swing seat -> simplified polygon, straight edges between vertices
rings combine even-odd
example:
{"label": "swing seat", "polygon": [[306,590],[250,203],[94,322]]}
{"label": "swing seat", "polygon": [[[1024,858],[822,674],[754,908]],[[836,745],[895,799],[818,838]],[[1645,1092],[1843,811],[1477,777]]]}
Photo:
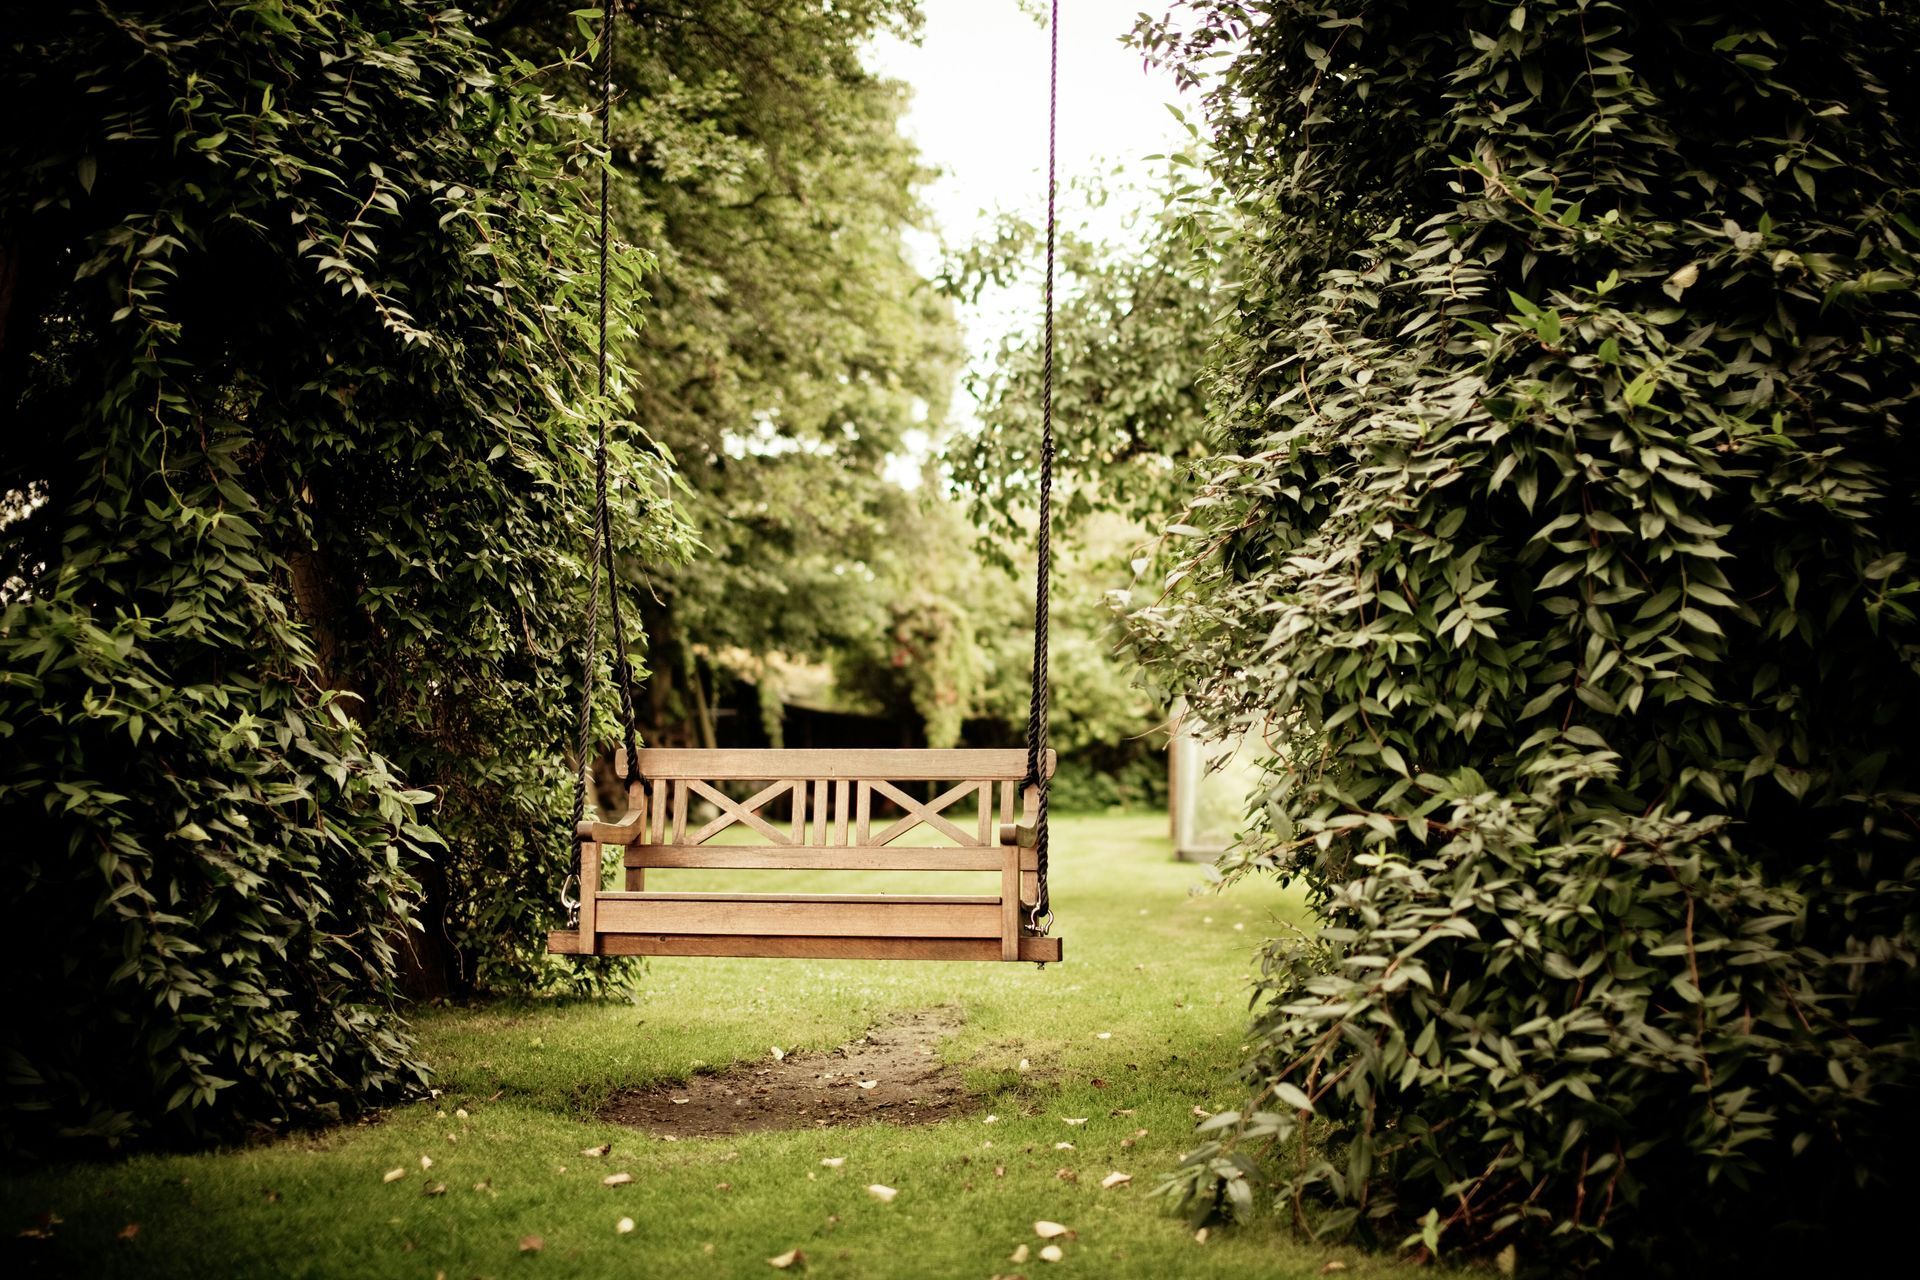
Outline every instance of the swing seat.
{"label": "swing seat", "polygon": [[[577,929],[550,933],[547,950],[565,954],[958,960],[1056,962],[1062,957],[1061,939],[1032,934],[1025,923],[1037,893],[1037,789],[1027,785],[1027,755],[1022,749],[831,750],[642,749],[628,789],[628,814],[618,823],[589,821],[579,824],[581,893]],[[648,868],[754,870],[965,871],[996,875],[998,892],[973,895],[651,892],[644,885]],[[623,847],[624,889],[604,888],[602,844]],[[921,800],[910,787],[917,783],[947,783],[929,800]],[[704,800],[716,815],[696,825],[688,809]],[[727,784],[758,783],[743,800],[729,795]],[[1047,751],[1044,768],[1051,777],[1056,757]]]}

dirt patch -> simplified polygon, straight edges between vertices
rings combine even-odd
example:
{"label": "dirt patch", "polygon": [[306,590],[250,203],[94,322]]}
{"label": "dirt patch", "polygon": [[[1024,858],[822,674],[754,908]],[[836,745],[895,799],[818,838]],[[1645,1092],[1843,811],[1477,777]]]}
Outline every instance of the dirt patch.
{"label": "dirt patch", "polygon": [[739,1065],[722,1074],[696,1076],[686,1083],[618,1092],[601,1112],[600,1118],[671,1138],[719,1137],[750,1131],[819,1128],[879,1122],[904,1125],[931,1123],[965,1111],[970,1103],[958,1072],[940,1066],[936,1044],[962,1023],[958,1009],[944,1007],[915,1012],[874,1028],[861,1038],[825,1054],[789,1053],[784,1059]]}

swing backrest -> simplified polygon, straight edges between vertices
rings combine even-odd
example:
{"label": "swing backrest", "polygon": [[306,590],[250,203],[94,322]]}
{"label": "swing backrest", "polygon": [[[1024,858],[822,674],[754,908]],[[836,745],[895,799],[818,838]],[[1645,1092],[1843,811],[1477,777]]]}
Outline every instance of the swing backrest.
{"label": "swing backrest", "polygon": [[[600,887],[598,850],[583,849],[583,880],[597,889],[583,894],[579,931],[554,937],[554,949],[615,954],[854,956],[877,958],[1058,959],[1058,939],[1025,937],[1025,915],[1036,894],[1036,854],[1031,841],[1039,794],[1028,783],[1024,750],[817,750],[655,749],[641,751],[624,821],[582,823],[582,840],[623,846],[624,889]],[[997,872],[986,884],[999,892],[974,896],[913,894],[649,893],[645,875],[654,869]]]}

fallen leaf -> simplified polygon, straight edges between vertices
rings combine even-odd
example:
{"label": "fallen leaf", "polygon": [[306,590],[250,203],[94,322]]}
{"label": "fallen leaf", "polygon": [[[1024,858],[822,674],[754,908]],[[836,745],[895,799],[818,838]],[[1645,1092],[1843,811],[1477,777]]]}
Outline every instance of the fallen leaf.
{"label": "fallen leaf", "polygon": [[1191,1112],[1196,1118],[1208,1118],[1212,1113],[1204,1108],[1197,1105],[1192,1107]]}
{"label": "fallen leaf", "polygon": [[999,1122],[999,1116],[990,1113],[983,1121],[984,1124],[995,1124]]}
{"label": "fallen leaf", "polygon": [[1076,1150],[1075,1146],[1072,1142],[1063,1142],[1054,1143],[1054,1150]]}
{"label": "fallen leaf", "polygon": [[1043,1239],[1052,1239],[1070,1234],[1070,1229],[1062,1224],[1045,1220],[1037,1220],[1032,1224],[1036,1235]]}
{"label": "fallen leaf", "polygon": [[433,1166],[433,1161],[431,1157],[423,1154],[420,1158],[420,1166],[423,1171],[430,1170]]}
{"label": "fallen leaf", "polygon": [[726,1192],[732,1190],[730,1182],[721,1182],[715,1184],[715,1191]]}
{"label": "fallen leaf", "polygon": [[1043,1260],[1050,1263],[1057,1263],[1063,1260],[1064,1253],[1060,1246],[1050,1244],[1042,1248],[1039,1253],[1039,1257]]}
{"label": "fallen leaf", "polygon": [[386,1172],[383,1176],[383,1183],[391,1183],[406,1177],[407,1170],[403,1167],[397,1167]]}
{"label": "fallen leaf", "polygon": [[1319,1270],[1319,1274],[1329,1274],[1347,1271],[1348,1267],[1344,1261],[1337,1259],[1329,1259]]}
{"label": "fallen leaf", "polygon": [[1056,1179],[1070,1183],[1077,1183],[1078,1176],[1076,1171],[1070,1168],[1062,1167],[1056,1171]]}
{"label": "fallen leaf", "polygon": [[869,1194],[883,1203],[890,1203],[899,1192],[894,1188],[879,1184],[871,1184],[866,1188]]}
{"label": "fallen leaf", "polygon": [[1210,1233],[1210,1229],[1206,1227],[1202,1227],[1195,1232],[1194,1239],[1196,1243],[1204,1245],[1208,1240]]}
{"label": "fallen leaf", "polygon": [[1088,1117],[1072,1118],[1062,1117],[1064,1123],[1070,1126],[1076,1126],[1085,1125],[1088,1121]]}
{"label": "fallen leaf", "polygon": [[423,1194],[427,1196],[438,1196],[446,1194],[447,1190],[446,1184],[437,1182],[428,1185],[423,1189]]}
{"label": "fallen leaf", "polygon": [[1104,1189],[1108,1189],[1132,1182],[1132,1175],[1115,1171],[1103,1178],[1100,1185]]}
{"label": "fallen leaf", "polygon": [[529,1235],[521,1238],[518,1247],[521,1252],[525,1253],[540,1252],[544,1247],[544,1238],[538,1235]]}
{"label": "fallen leaf", "polygon": [[1112,1033],[1104,1031],[1096,1034],[1096,1039],[1103,1040],[1110,1040]]}
{"label": "fallen leaf", "polygon": [[454,1113],[455,1117],[464,1122],[470,1118],[469,1112],[463,1108],[457,1108]]}
{"label": "fallen leaf", "polygon": [[580,1152],[584,1156],[598,1158],[610,1154],[612,1147],[612,1143],[607,1143],[594,1147],[585,1148]]}
{"label": "fallen leaf", "polygon": [[135,1222],[128,1222],[117,1234],[117,1238],[126,1241],[131,1241],[139,1235],[141,1229],[139,1224]]}
{"label": "fallen leaf", "polygon": [[1022,1058],[1017,1065],[1017,1070],[1021,1072],[1027,1072],[1031,1070],[1030,1059]]}
{"label": "fallen leaf", "polygon": [[1517,1266],[1517,1251],[1515,1246],[1509,1242],[1496,1256],[1495,1260],[1496,1268],[1502,1276],[1514,1276]]}
{"label": "fallen leaf", "polygon": [[[797,1248],[784,1253],[767,1259],[768,1265],[774,1268],[784,1270],[797,1266],[805,1267],[805,1255],[803,1251]],[[707,1245],[706,1250],[711,1253],[712,1245]]]}
{"label": "fallen leaf", "polygon": [[879,1082],[876,1080],[856,1081],[858,1087],[864,1090],[870,1090],[876,1087]]}
{"label": "fallen leaf", "polygon": [[1017,1265],[1026,1263],[1030,1256],[1030,1250],[1028,1244],[1020,1243],[1010,1256],[1008,1260]]}
{"label": "fallen leaf", "polygon": [[822,1166],[832,1168],[840,1168],[846,1163],[847,1157],[833,1157],[823,1158],[819,1161]]}
{"label": "fallen leaf", "polygon": [[786,1055],[786,1051],[777,1045],[771,1047],[771,1054],[775,1061],[782,1061]]}
{"label": "fallen leaf", "polygon": [[670,1098],[670,1102],[674,1105],[684,1105],[690,1102],[690,1097],[680,1097],[678,1098]]}
{"label": "fallen leaf", "polygon": [[1129,1137],[1121,1141],[1120,1146],[1124,1149],[1130,1149],[1136,1145],[1136,1139]]}
{"label": "fallen leaf", "polygon": [[634,1181],[633,1175],[627,1171],[606,1176],[603,1180],[603,1185],[610,1187],[628,1184]]}
{"label": "fallen leaf", "polygon": [[627,1234],[632,1233],[635,1229],[635,1224],[633,1219],[629,1217],[622,1217],[616,1222],[615,1229],[617,1234]]}

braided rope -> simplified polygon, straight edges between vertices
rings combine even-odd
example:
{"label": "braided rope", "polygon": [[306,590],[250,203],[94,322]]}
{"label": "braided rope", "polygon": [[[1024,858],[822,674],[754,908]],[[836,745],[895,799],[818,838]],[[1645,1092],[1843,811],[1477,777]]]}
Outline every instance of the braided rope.
{"label": "braided rope", "polygon": [[[590,757],[592,704],[599,668],[599,618],[601,569],[605,564],[615,640],[614,675],[619,680],[630,770],[634,761],[635,719],[624,624],[619,611],[610,532],[610,512],[607,477],[609,416],[603,410],[609,379],[609,298],[610,176],[604,159],[600,171],[598,221],[598,312],[597,391],[603,403],[595,443],[596,504],[589,562],[589,580],[582,647],[582,691],[577,721],[573,810],[573,833],[585,817]],[[602,152],[610,152],[610,124],[613,90],[615,29],[613,0],[609,0],[602,32],[599,75],[601,93],[600,138]]]}
{"label": "braided rope", "polygon": [[1048,874],[1049,852],[1048,820],[1050,781],[1043,766],[1049,738],[1049,680],[1051,484],[1055,452],[1053,417],[1055,338],[1054,330],[1057,197],[1058,0],[1052,0],[1050,19],[1050,52],[1044,313],[1041,469],[1038,496],[1038,524],[1034,643],[1027,736],[1029,784],[1037,788],[1036,843],[1036,898],[1027,922],[1034,931],[1045,934],[1052,924]]}

